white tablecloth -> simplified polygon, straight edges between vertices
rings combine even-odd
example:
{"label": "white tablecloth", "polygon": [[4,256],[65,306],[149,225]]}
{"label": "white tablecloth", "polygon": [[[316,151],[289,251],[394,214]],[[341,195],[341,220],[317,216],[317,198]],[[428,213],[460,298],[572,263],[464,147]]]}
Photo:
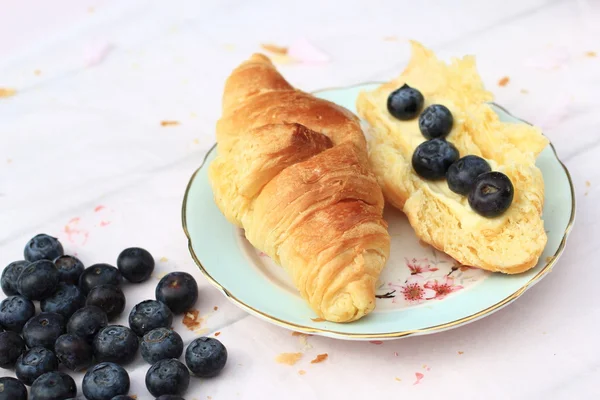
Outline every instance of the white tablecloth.
{"label": "white tablecloth", "polygon": [[[193,273],[200,286],[199,310],[203,320],[196,332],[188,330],[178,317],[175,326],[187,342],[200,334],[218,333],[230,356],[226,370],[216,379],[193,379],[185,399],[373,399],[396,398],[449,399],[560,399],[600,397],[600,346],[597,339],[600,315],[596,293],[599,280],[600,197],[600,56],[600,3],[596,1],[507,0],[503,1],[299,1],[141,1],[40,0],[29,2],[0,2],[0,88],[17,90],[16,95],[0,99],[0,265],[22,258],[22,247],[32,235],[41,231],[60,237],[69,253],[75,253],[88,265],[98,262],[114,263],[124,247],[141,246],[152,252],[157,262],[155,277],[143,285],[126,287],[127,308],[119,322],[125,325],[128,312],[139,301],[152,297],[159,276],[175,269]],[[189,256],[179,210],[187,181],[215,139],[214,126],[219,114],[222,85],[230,70],[266,42],[284,46],[306,40],[331,58],[325,64],[280,63],[281,70],[292,83],[305,90],[387,79],[400,72],[408,57],[406,38],[418,39],[444,56],[477,54],[480,73],[501,104],[516,115],[541,125],[574,177],[579,210],[576,225],[562,259],[551,274],[512,305],[480,321],[443,333],[376,344],[339,341],[317,337],[300,338],[249,315],[232,305],[202,277]],[[149,400],[143,381],[148,366],[140,358],[129,368],[132,379],[131,393]],[[306,352],[294,367],[274,362],[280,352]],[[329,353],[325,363],[309,364],[316,354]],[[162,127],[160,121],[179,121],[179,125]],[[505,76],[511,80],[501,88],[497,82]],[[416,373],[424,375],[416,385]],[[79,386],[82,374],[74,375]]]}

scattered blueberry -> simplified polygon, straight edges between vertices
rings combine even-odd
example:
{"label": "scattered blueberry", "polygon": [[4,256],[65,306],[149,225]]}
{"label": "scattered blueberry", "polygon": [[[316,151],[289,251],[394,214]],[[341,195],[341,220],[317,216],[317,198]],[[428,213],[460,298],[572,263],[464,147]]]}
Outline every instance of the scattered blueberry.
{"label": "scattered blueberry", "polygon": [[491,171],[491,168],[488,162],[482,158],[474,155],[468,155],[461,158],[450,166],[446,174],[446,176],[449,188],[454,192],[459,194],[466,195],[469,193],[477,177],[482,174]]}
{"label": "scattered blueberry", "polygon": [[94,264],[84,270],[79,279],[79,285],[84,294],[89,293],[92,288],[101,285],[110,285],[119,286],[121,282],[121,274],[117,268],[108,264]]}
{"label": "scattered blueberry", "polygon": [[89,293],[86,300],[86,306],[97,306],[105,312],[109,321],[114,319],[122,313],[125,307],[126,299],[122,291],[118,286],[110,285],[101,285],[93,288]]}
{"label": "scattered blueberry", "polygon": [[68,284],[78,285],[80,276],[84,270],[84,266],[82,262],[77,258],[73,256],[67,255],[63,255],[54,260],[55,265],[59,273],[59,280]]}
{"label": "scattered blueberry", "polygon": [[27,321],[35,315],[35,307],[33,303],[25,297],[16,295],[17,296],[11,296],[3,300],[0,304],[0,324],[4,329],[20,333]]}
{"label": "scattered blueberry", "polygon": [[11,377],[0,377],[0,400],[27,400],[27,390],[23,383],[16,379]]}
{"label": "scattered blueberry", "polygon": [[402,120],[409,120],[417,117],[422,109],[424,101],[423,95],[416,89],[412,88],[405,83],[401,88],[397,89],[390,94],[387,101],[387,108],[390,114],[396,118]]}
{"label": "scattered blueberry", "polygon": [[29,265],[30,261],[20,260],[11,263],[4,268],[0,281],[1,287],[4,293],[8,296],[16,295],[19,294],[17,284],[18,279],[23,269]]}
{"label": "scattered blueberry", "polygon": [[24,258],[28,261],[32,262],[44,259],[47,260],[53,260],[63,255],[64,253],[61,243],[54,237],[44,234],[38,234],[29,241],[25,247],[24,252]]}
{"label": "scattered blueberry", "polygon": [[510,179],[505,174],[495,171],[485,173],[478,176],[468,197],[469,204],[475,212],[485,217],[495,217],[500,215],[506,211],[510,206],[513,200],[514,194],[514,188]]}
{"label": "scattered blueberry", "polygon": [[139,342],[138,338],[130,328],[119,325],[110,325],[101,329],[95,337],[93,343],[94,354],[99,362],[112,362],[123,365],[132,361],[135,357],[139,346]]}
{"label": "scattered blueberry", "polygon": [[98,307],[94,306],[87,306],[78,310],[72,315],[67,324],[67,332],[81,337],[88,342],[92,342],[99,330],[108,325],[108,319],[106,313]]}
{"label": "scattered blueberry", "polygon": [[17,281],[17,287],[20,294],[32,300],[42,300],[52,295],[55,291],[59,281],[58,271],[52,261],[46,260],[40,260],[32,263],[23,269]]}
{"label": "scattered blueberry", "polygon": [[166,328],[157,328],[145,334],[142,339],[140,345],[142,357],[148,364],[153,364],[162,359],[179,358],[183,351],[183,342],[181,336],[173,330]]}
{"label": "scattered blueberry", "polygon": [[63,316],[56,313],[43,312],[33,317],[25,324],[23,331],[23,336],[28,347],[31,348],[40,346],[54,351],[54,345],[57,338],[65,332],[65,321]]}
{"label": "scattered blueberry", "polygon": [[177,395],[162,395],[158,397],[157,396],[156,400],[186,400],[182,397]]}
{"label": "scattered blueberry", "polygon": [[165,359],[157,362],[151,366],[147,372],[145,380],[146,387],[151,394],[156,397],[167,394],[178,395],[183,394],[188,388],[190,379],[189,372],[185,365],[176,359]]}
{"label": "scattered blueberry", "polygon": [[92,347],[84,338],[71,334],[63,334],[56,340],[55,347],[55,354],[61,364],[71,371],[80,371],[90,366],[93,360],[93,351]]}
{"label": "scattered blueberry", "polygon": [[421,132],[427,139],[440,138],[445,138],[451,131],[453,124],[453,116],[449,109],[443,105],[439,104],[435,104],[426,108],[421,114],[419,118],[419,127]]}
{"label": "scattered blueberry", "polygon": [[130,386],[130,379],[125,369],[118,365],[110,362],[102,362],[87,371],[83,379],[82,387],[83,393],[88,400],[110,400],[114,397],[120,395],[124,395],[128,393]]}
{"label": "scattered blueberry", "polygon": [[37,378],[45,373],[55,371],[58,369],[58,360],[53,352],[43,347],[34,347],[20,356],[17,361],[15,367],[15,372],[18,379],[27,385],[30,386]]}
{"label": "scattered blueberry", "polygon": [[156,328],[166,327],[170,327],[173,321],[173,316],[169,308],[164,303],[153,300],[146,300],[134,306],[129,315],[129,324],[131,329],[139,336],[143,336],[148,332]]}
{"label": "scattered blueberry", "polygon": [[148,279],[154,270],[155,262],[151,254],[143,248],[128,248],[123,250],[118,257],[117,266],[124,278],[133,283],[139,283]]}
{"label": "scattered blueberry", "polygon": [[57,371],[46,373],[37,378],[31,386],[30,393],[30,400],[61,400],[75,397],[77,393],[77,388],[74,380],[70,376],[65,373]]}
{"label": "scattered blueberry", "polygon": [[428,180],[435,180],[444,178],[448,169],[459,157],[459,153],[454,145],[442,139],[431,139],[420,144],[415,150],[412,157],[412,166],[416,173],[421,177]]}
{"label": "scattered blueberry", "polygon": [[81,291],[77,286],[60,282],[55,293],[51,296],[41,301],[40,307],[43,312],[54,312],[63,315],[66,319],[70,318],[73,313],[85,305],[85,297]]}
{"label": "scattered blueberry", "polygon": [[25,350],[25,342],[18,333],[10,331],[0,333],[0,368],[11,369],[17,360]]}
{"label": "scattered blueberry", "polygon": [[227,359],[227,351],[223,344],[217,339],[205,337],[200,337],[191,342],[186,350],[185,359],[187,365],[194,375],[201,377],[211,377],[217,375],[225,366]]}
{"label": "scattered blueberry", "polygon": [[181,314],[189,310],[196,303],[198,296],[198,287],[196,281],[190,274],[183,272],[173,272],[164,276],[159,282],[156,288],[155,295],[156,299],[165,304],[175,314]]}

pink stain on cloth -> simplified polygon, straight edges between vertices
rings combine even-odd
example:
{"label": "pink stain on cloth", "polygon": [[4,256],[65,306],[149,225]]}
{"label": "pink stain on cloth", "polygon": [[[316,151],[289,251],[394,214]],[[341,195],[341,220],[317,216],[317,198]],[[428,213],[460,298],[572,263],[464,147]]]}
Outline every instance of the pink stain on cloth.
{"label": "pink stain on cloth", "polygon": [[419,372],[415,372],[416,380],[413,384],[414,385],[416,385],[420,383],[424,376],[425,375]]}
{"label": "pink stain on cloth", "polygon": [[316,47],[305,38],[300,38],[293,43],[288,48],[287,55],[293,59],[301,63],[311,65],[318,65],[330,62],[330,56]]}
{"label": "pink stain on cloth", "polygon": [[102,63],[113,49],[113,45],[106,41],[93,41],[88,43],[84,46],[83,55],[84,62],[86,67],[90,67],[98,65]]}
{"label": "pink stain on cloth", "polygon": [[65,225],[63,230],[66,235],[69,242],[73,244],[85,245],[89,237],[89,231],[80,228],[79,224],[82,218],[78,217],[73,218]]}

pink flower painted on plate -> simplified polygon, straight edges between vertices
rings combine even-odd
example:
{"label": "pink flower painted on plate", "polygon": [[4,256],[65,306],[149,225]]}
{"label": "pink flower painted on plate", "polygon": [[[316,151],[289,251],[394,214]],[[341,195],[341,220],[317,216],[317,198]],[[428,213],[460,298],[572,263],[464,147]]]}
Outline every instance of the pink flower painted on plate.
{"label": "pink flower painted on plate", "polygon": [[421,274],[425,272],[433,272],[439,269],[436,267],[432,267],[428,259],[428,258],[419,259],[413,258],[411,261],[405,258],[406,264],[410,271],[411,271],[411,275],[417,275]]}
{"label": "pink flower painted on plate", "polygon": [[[423,279],[418,275],[411,275],[407,280],[404,285],[395,285],[390,283],[388,286],[397,287],[400,295],[408,302],[412,304],[417,304],[429,299],[436,297],[436,292],[430,288],[425,287],[423,284]],[[400,296],[395,296],[392,302],[395,303]]]}
{"label": "pink flower painted on plate", "polygon": [[441,281],[437,280],[429,281],[424,284],[424,288],[432,290],[435,292],[434,298],[440,300],[444,298],[449,294],[464,288],[459,285],[454,285],[454,279],[451,277],[445,276]]}

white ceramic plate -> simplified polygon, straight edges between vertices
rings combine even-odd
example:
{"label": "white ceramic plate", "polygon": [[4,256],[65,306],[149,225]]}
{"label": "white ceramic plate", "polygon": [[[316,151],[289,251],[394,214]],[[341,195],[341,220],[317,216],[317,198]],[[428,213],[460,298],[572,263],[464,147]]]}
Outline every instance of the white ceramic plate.
{"label": "white ceramic plate", "polygon": [[[207,174],[207,166],[215,156],[214,148],[209,151],[202,165],[193,175],[186,190],[182,211],[183,227],[189,241],[189,249],[193,259],[209,281],[237,305],[254,315],[280,326],[298,331],[343,339],[360,340],[385,339],[437,332],[471,322],[488,315],[513,301],[550,272],[563,250],[575,216],[575,201],[572,182],[568,171],[558,158],[551,144],[540,154],[537,163],[544,176],[546,196],[543,217],[548,237],[548,243],[537,267],[518,275],[493,274],[481,270],[457,266],[451,258],[426,245],[420,244],[403,214],[389,206],[383,215],[388,222],[391,238],[391,254],[378,283],[378,297],[375,311],[358,321],[345,324],[320,321],[300,296],[286,273],[267,256],[257,250],[245,239],[243,231],[230,224],[215,205]],[[372,89],[376,84],[364,84],[350,87],[318,91],[316,95],[342,105],[355,113],[355,101],[359,91]],[[522,122],[495,104],[495,110],[504,121]]]}

